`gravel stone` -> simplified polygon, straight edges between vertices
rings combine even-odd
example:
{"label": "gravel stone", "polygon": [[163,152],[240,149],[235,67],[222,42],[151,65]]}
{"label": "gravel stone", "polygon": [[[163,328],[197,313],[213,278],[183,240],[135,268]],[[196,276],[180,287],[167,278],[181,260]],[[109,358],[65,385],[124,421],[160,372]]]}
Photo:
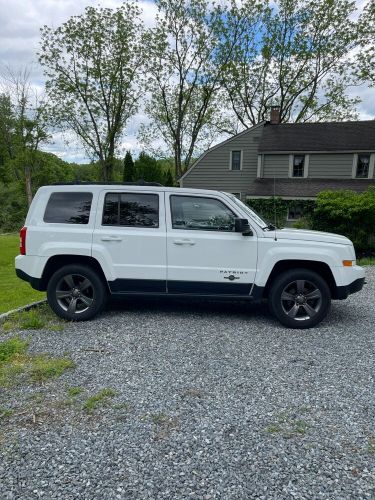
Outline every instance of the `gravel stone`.
{"label": "gravel stone", "polygon": [[[78,366],[42,386],[23,386],[1,391],[1,407],[12,408],[13,416],[0,420],[0,498],[5,499],[187,499],[375,499],[375,306],[375,267],[368,267],[366,288],[344,301],[333,302],[331,313],[319,327],[303,331],[285,329],[269,316],[264,306],[193,301],[130,300],[114,304],[96,320],[86,323],[67,323],[63,331],[22,331],[19,335],[30,338],[30,351],[58,355],[69,354]],[[104,388],[113,388],[117,394],[103,406],[88,412],[83,409],[84,400]],[[69,399],[66,389],[77,386],[84,388],[82,393]]]}

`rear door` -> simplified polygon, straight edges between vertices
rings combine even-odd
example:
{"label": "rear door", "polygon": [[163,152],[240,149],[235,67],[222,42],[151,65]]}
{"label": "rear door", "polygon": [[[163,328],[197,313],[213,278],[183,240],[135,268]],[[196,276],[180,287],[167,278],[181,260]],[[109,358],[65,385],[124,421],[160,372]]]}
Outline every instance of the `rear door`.
{"label": "rear door", "polygon": [[234,231],[234,219],[239,216],[236,212],[236,208],[223,198],[205,195],[166,193],[167,233],[167,253],[168,265],[167,284],[169,293],[189,293],[207,295],[249,295],[255,278],[257,255],[257,238],[255,230],[253,236],[245,236]]}
{"label": "rear door", "polygon": [[110,289],[112,293],[166,293],[166,236],[165,221],[164,192],[124,190],[101,191],[99,199],[96,223],[93,239],[93,250],[92,255],[106,266]]}

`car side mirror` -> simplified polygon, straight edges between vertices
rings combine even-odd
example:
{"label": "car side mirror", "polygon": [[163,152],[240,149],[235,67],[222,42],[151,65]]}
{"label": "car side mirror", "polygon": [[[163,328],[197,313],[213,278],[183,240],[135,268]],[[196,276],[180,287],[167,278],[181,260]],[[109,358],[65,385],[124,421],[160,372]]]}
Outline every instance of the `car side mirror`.
{"label": "car side mirror", "polygon": [[240,232],[244,236],[251,236],[254,234],[253,233],[250,227],[248,220],[243,218],[235,218],[235,232]]}

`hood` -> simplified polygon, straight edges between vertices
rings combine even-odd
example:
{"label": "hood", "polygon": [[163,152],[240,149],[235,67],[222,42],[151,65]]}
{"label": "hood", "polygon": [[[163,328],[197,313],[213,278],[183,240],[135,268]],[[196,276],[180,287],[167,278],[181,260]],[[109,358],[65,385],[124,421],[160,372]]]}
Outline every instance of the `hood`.
{"label": "hood", "polygon": [[[338,234],[332,233],[309,230],[296,229],[288,228],[282,229],[277,229],[277,238],[280,239],[299,240],[320,242],[337,244],[352,245],[352,242],[346,237]],[[269,231],[264,235],[267,237],[274,237],[274,231]]]}

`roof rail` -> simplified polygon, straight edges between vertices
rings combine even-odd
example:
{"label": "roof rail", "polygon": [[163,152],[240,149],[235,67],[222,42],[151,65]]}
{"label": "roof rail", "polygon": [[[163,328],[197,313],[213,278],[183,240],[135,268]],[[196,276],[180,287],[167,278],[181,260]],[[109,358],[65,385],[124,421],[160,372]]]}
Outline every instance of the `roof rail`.
{"label": "roof rail", "polygon": [[159,183],[155,182],[148,182],[143,180],[139,180],[134,182],[116,182],[114,181],[104,182],[82,181],[76,180],[78,181],[64,182],[57,182],[50,184],[53,185],[113,185],[136,186],[154,186],[163,187],[163,185]]}

